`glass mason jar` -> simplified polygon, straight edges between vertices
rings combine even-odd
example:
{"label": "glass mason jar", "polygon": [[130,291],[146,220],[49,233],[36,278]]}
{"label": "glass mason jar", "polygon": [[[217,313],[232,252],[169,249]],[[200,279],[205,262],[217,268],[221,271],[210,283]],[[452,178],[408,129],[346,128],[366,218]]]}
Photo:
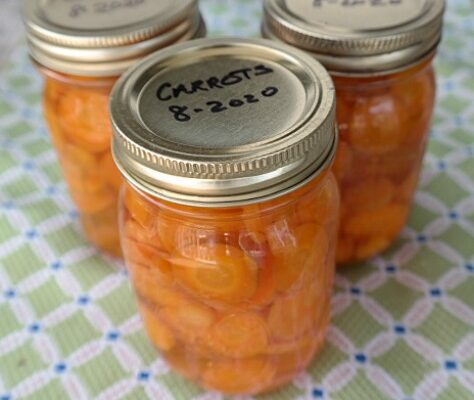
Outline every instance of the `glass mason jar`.
{"label": "glass mason jar", "polygon": [[100,3],[90,0],[79,3],[63,2],[47,2],[36,0],[26,3],[24,14],[31,57],[45,79],[43,102],[45,119],[71,196],[77,208],[85,235],[97,247],[115,256],[121,255],[118,227],[118,192],[123,180],[112,159],[110,148],[112,135],[108,107],[109,94],[118,77],[129,67],[150,53],[170,44],[205,35],[205,27],[198,10],[196,1],[191,0],[156,2],[147,3],[143,0],[104,2]]}
{"label": "glass mason jar", "polygon": [[369,1],[347,2],[342,1],[264,0],[263,36],[289,43],[310,53],[328,68],[335,82],[337,101],[337,118],[340,134],[340,142],[334,169],[341,191],[341,218],[337,251],[337,262],[342,264],[363,261],[388,248],[406,224],[414,197],[426,147],[435,98],[436,86],[432,60],[441,37],[442,19],[444,8],[444,0],[400,1],[383,0],[376,2]]}
{"label": "glass mason jar", "polygon": [[121,229],[122,245],[146,331],[153,344],[176,371],[206,388],[234,394],[255,394],[275,388],[289,381],[310,362],[322,343],[329,323],[339,205],[337,182],[331,168],[336,149],[335,100],[332,81],[321,65],[311,57],[289,47],[262,40],[219,39],[195,41],[170,47],[132,69],[119,82],[112,93],[111,110],[114,132],[113,150],[115,160],[128,183],[121,196]]}

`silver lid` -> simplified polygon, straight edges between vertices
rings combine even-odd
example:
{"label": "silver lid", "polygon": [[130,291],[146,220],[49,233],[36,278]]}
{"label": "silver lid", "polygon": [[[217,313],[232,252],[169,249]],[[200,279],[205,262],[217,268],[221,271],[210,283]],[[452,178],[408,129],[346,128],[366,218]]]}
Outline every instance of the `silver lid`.
{"label": "silver lid", "polygon": [[389,72],[414,63],[424,58],[436,48],[441,38],[443,17],[445,5],[444,0],[264,0],[264,18],[262,26],[263,36],[280,40],[311,52],[332,72],[351,73],[366,73]]}
{"label": "silver lid", "polygon": [[203,39],[172,46],[157,53],[133,68],[119,80],[111,96],[111,113],[114,132],[113,151],[118,167],[129,181],[138,188],[155,196],[179,203],[213,207],[258,202],[294,190],[325,168],[334,156],[336,138],[335,125],[335,95],[332,81],[325,69],[312,57],[289,46],[261,39]]}
{"label": "silver lid", "polygon": [[24,2],[23,13],[31,56],[40,64],[60,72],[83,76],[112,76],[119,75],[140,59],[156,50],[173,43],[195,37],[203,36],[205,28],[198,9],[197,0],[121,0],[107,1],[85,0],[29,0]]}

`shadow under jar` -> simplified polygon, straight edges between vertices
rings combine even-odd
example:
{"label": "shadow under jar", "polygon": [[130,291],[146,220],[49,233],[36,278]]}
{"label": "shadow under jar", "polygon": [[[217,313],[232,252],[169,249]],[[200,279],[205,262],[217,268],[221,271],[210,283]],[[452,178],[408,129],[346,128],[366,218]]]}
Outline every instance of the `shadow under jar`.
{"label": "shadow under jar", "polygon": [[118,209],[118,192],[123,180],[112,159],[110,147],[112,133],[108,108],[109,94],[118,77],[132,65],[149,54],[168,45],[205,35],[205,26],[200,16],[196,1],[192,0],[149,2],[143,0],[117,1],[48,2],[37,0],[25,2],[24,17],[31,57],[45,79],[43,103],[45,117],[70,194],[77,208],[84,232],[90,241],[99,248],[115,256],[121,256],[117,217]]}
{"label": "shadow under jar", "polygon": [[441,37],[444,0],[393,1],[389,0],[348,2],[344,1],[264,0],[263,36],[301,48],[319,60],[330,72],[335,82],[337,101],[337,118],[340,134],[340,142],[334,167],[341,193],[341,217],[336,262],[343,264],[363,261],[388,248],[400,233],[408,218],[422,166],[434,106],[436,87],[432,61]]}
{"label": "shadow under jar", "polygon": [[114,129],[113,151],[116,162],[128,182],[121,196],[121,234],[124,253],[146,330],[151,341],[175,370],[203,387],[228,393],[254,394],[273,389],[287,382],[308,365],[322,344],[329,323],[339,205],[338,184],[330,168],[335,155],[336,144],[334,88],[330,77],[319,63],[304,53],[287,46],[261,40],[222,39],[193,41],[164,50],[134,68],[121,79],[112,93],[111,112]]}

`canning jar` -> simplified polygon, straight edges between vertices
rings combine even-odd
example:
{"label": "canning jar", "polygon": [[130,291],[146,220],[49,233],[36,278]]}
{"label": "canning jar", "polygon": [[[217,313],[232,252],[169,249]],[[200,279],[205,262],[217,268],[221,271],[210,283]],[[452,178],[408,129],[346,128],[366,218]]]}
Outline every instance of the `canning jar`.
{"label": "canning jar", "polygon": [[312,1],[296,0],[265,0],[262,30],[264,36],[299,47],[315,57],[329,70],[335,82],[337,102],[337,118],[340,134],[340,143],[334,168],[341,191],[341,218],[337,254],[337,263],[351,263],[365,260],[388,248],[398,235],[406,223],[415,193],[429,134],[430,123],[434,106],[436,86],[432,61],[441,37],[444,0],[363,0],[359,1],[327,0]]}
{"label": "canning jar", "polygon": [[254,394],[280,386],[306,367],[322,344],[329,322],[339,204],[337,182],[330,168],[335,154],[336,145],[334,88],[329,75],[316,60],[291,47],[262,40],[216,39],[194,41],[165,49],[134,68],[119,81],[111,96],[111,112],[114,130],[113,153],[118,166],[128,183],[121,196],[121,234],[124,253],[146,330],[151,341],[175,370],[204,387],[228,393]]}
{"label": "canning jar", "polygon": [[165,1],[153,2],[142,0],[95,1],[91,0],[49,1],[32,0],[25,3],[24,16],[31,58],[45,79],[43,102],[45,118],[55,147],[70,194],[78,211],[84,233],[91,242],[101,249],[117,257],[121,254],[117,222],[118,192],[123,180],[112,159],[110,148],[112,133],[109,119],[108,100],[113,84],[124,71],[149,53],[173,43],[205,35],[205,27],[194,0]]}

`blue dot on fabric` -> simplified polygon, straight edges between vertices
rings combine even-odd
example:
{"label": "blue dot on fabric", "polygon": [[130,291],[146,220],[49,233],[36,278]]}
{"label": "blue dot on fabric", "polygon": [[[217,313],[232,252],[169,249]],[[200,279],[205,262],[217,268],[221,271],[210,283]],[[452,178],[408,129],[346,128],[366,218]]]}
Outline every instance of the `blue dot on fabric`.
{"label": "blue dot on fabric", "polygon": [[451,211],[449,214],[449,218],[453,220],[457,220],[459,218],[459,214],[455,211]]}
{"label": "blue dot on fabric", "polygon": [[60,374],[66,371],[67,369],[67,368],[66,364],[62,363],[59,363],[54,366],[54,368],[55,372],[59,374]]}
{"label": "blue dot on fabric", "polygon": [[395,273],[397,269],[397,267],[395,265],[391,264],[389,265],[387,265],[386,270],[387,273]]}
{"label": "blue dot on fabric", "polygon": [[33,162],[29,161],[27,161],[23,163],[23,167],[27,170],[33,170],[35,166]]}
{"label": "blue dot on fabric", "polygon": [[450,371],[455,370],[457,369],[457,365],[456,361],[451,360],[447,360],[445,363],[445,369]]}
{"label": "blue dot on fabric", "polygon": [[5,293],[5,297],[10,298],[14,298],[16,295],[16,293],[14,289],[9,289],[4,292]]}
{"label": "blue dot on fabric", "polygon": [[324,391],[322,389],[316,388],[314,390],[313,388],[312,394],[314,398],[323,398],[324,396]]}
{"label": "blue dot on fabric", "polygon": [[467,264],[466,265],[466,269],[470,272],[472,272],[470,273],[474,272],[474,264],[469,263]]}
{"label": "blue dot on fabric", "polygon": [[361,293],[361,289],[357,287],[352,287],[350,290],[351,293],[355,295],[360,295]]}
{"label": "blue dot on fabric", "polygon": [[39,324],[38,323],[35,323],[31,324],[28,328],[28,330],[32,333],[36,333],[40,331],[40,329],[41,329]]}
{"label": "blue dot on fabric", "polygon": [[34,229],[30,230],[29,229],[26,233],[26,237],[29,239],[33,239],[37,237],[38,236],[38,232]]}
{"label": "blue dot on fabric", "polygon": [[11,400],[12,398],[10,394],[4,394],[0,396],[0,400]]}
{"label": "blue dot on fabric", "polygon": [[84,295],[78,298],[78,303],[81,305],[86,305],[90,302],[90,298],[88,296]]}
{"label": "blue dot on fabric", "polygon": [[7,201],[2,203],[2,208],[4,208],[6,210],[10,210],[14,208],[14,204],[13,201]]}
{"label": "blue dot on fabric", "polygon": [[432,297],[439,297],[443,294],[442,293],[441,289],[437,288],[434,288],[430,290],[430,293]]}
{"label": "blue dot on fabric", "polygon": [[366,362],[367,361],[367,357],[363,354],[361,353],[359,353],[355,355],[355,359],[357,362],[362,364]]}
{"label": "blue dot on fabric", "polygon": [[438,168],[441,172],[442,171],[446,170],[446,163],[443,161],[439,161],[438,164]]}
{"label": "blue dot on fabric", "polygon": [[51,264],[51,268],[54,270],[58,270],[62,268],[62,263],[60,261],[56,261]]}
{"label": "blue dot on fabric", "polygon": [[395,333],[402,335],[406,333],[406,327],[402,325],[396,325],[394,328]]}
{"label": "blue dot on fabric", "polygon": [[427,241],[427,239],[426,235],[422,234],[419,234],[417,237],[418,242],[422,243],[426,243]]}
{"label": "blue dot on fabric", "polygon": [[120,337],[120,333],[117,331],[112,331],[107,334],[107,339],[111,341],[115,341]]}
{"label": "blue dot on fabric", "polygon": [[141,371],[140,373],[139,371],[138,377],[137,375],[138,380],[143,381],[147,381],[150,377],[150,372],[146,371]]}

